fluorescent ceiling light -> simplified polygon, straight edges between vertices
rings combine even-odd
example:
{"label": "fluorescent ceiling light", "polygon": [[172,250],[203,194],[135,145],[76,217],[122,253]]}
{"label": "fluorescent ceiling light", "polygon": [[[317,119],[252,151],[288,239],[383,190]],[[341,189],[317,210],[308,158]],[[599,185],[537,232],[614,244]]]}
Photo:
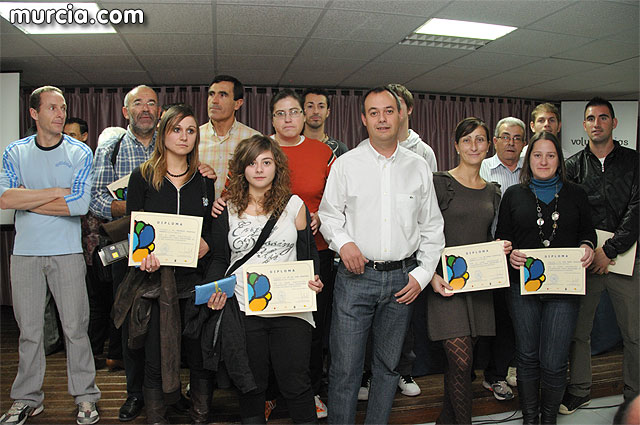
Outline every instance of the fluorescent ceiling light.
{"label": "fluorescent ceiling light", "polygon": [[432,18],[414,32],[417,34],[423,34],[447,36],[489,40],[494,40],[503,36],[517,29],[517,27],[506,26],[464,21],[453,20],[436,18]]}
{"label": "fluorescent ceiling light", "polygon": [[[72,3],[68,2],[60,3],[0,2],[0,15],[23,32],[29,34],[77,34],[100,33],[116,33],[112,25],[98,23],[96,19],[101,8],[95,3]],[[108,14],[103,17],[108,18]]]}

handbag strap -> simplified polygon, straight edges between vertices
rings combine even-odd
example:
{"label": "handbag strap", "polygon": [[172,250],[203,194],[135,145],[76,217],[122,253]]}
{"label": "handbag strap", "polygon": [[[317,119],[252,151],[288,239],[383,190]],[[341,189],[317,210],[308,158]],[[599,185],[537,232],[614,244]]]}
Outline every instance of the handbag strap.
{"label": "handbag strap", "polygon": [[260,249],[270,234],[279,218],[281,214],[272,214],[268,220],[265,224],[253,248],[245,255],[240,259],[233,263],[233,265],[229,268],[227,272],[227,276],[231,275]]}

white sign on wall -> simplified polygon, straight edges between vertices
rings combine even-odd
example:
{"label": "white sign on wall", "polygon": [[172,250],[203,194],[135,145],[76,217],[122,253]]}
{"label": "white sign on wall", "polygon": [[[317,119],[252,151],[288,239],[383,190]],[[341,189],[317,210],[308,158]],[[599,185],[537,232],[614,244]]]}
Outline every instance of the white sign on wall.
{"label": "white sign on wall", "polygon": [[[561,134],[561,142],[565,159],[583,149],[588,144],[589,140],[583,126],[584,116],[584,111],[587,101],[573,101],[569,102],[561,102],[561,119],[562,123]],[[638,119],[638,101],[611,101],[618,123],[617,127],[613,131],[613,138],[621,143],[621,145],[632,149],[637,149]]]}
{"label": "white sign on wall", "polygon": [[[0,156],[4,152],[5,148],[12,142],[19,139],[19,87],[20,73],[0,73],[0,127],[2,130],[0,133]],[[0,210],[0,224],[5,225],[13,224],[14,210]]]}

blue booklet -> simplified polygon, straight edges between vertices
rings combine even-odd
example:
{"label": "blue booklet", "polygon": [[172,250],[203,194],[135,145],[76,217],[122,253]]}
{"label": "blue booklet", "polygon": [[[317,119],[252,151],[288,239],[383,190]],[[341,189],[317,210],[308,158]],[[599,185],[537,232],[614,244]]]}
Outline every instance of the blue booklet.
{"label": "blue booklet", "polygon": [[206,304],[214,292],[222,292],[226,293],[227,297],[233,297],[236,281],[236,276],[234,275],[229,277],[205,284],[195,286],[195,305]]}

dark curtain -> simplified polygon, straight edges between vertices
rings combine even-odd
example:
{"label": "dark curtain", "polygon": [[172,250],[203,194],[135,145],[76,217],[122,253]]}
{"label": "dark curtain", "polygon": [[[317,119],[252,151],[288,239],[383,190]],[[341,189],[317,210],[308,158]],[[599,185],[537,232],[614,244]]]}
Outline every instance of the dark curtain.
{"label": "dark curtain", "polygon": [[[519,99],[447,96],[416,93],[414,109],[411,120],[411,127],[435,150],[440,170],[454,168],[456,160],[452,143],[452,133],[458,121],[469,116],[476,116],[484,120],[491,130],[502,117],[513,116],[520,118],[527,124],[535,102]],[[110,126],[127,126],[122,111],[124,97],[129,88],[66,88],[65,93],[68,105],[68,115],[85,119],[89,126],[89,145],[95,150],[98,136],[103,129]],[[327,134],[345,142],[351,149],[368,136],[361,122],[360,109],[363,90],[331,90],[331,115],[326,124]],[[269,102],[278,89],[271,87],[245,87],[244,104],[236,115],[238,120],[265,134],[273,134],[269,110]],[[160,103],[187,103],[193,107],[200,125],[207,121],[207,86],[156,86]],[[27,110],[21,110],[21,134],[32,124]],[[22,105],[28,105],[29,90],[22,93]]]}

